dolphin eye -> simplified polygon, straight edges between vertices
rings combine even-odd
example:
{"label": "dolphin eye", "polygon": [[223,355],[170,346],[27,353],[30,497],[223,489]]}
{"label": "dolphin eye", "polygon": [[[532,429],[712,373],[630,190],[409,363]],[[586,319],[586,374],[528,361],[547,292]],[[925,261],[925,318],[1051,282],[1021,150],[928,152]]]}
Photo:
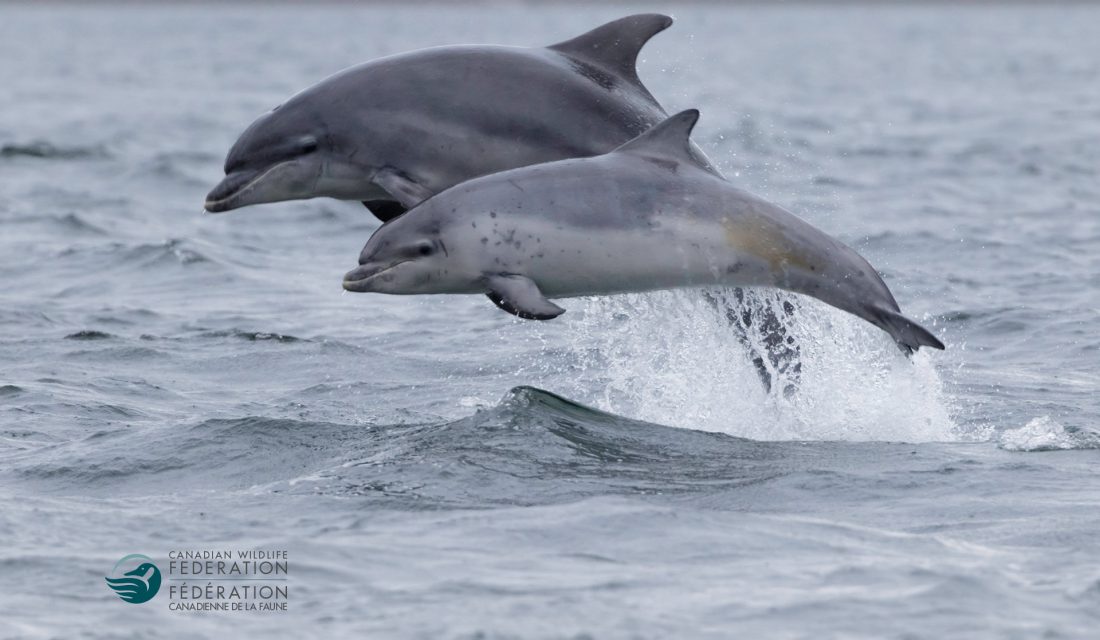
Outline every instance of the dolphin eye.
{"label": "dolphin eye", "polygon": [[421,256],[427,256],[431,255],[435,251],[432,245],[428,243],[422,243],[417,246],[416,252]]}
{"label": "dolphin eye", "polygon": [[310,153],[316,151],[318,148],[318,143],[316,139],[311,137],[309,137],[302,140],[300,148],[300,153]]}

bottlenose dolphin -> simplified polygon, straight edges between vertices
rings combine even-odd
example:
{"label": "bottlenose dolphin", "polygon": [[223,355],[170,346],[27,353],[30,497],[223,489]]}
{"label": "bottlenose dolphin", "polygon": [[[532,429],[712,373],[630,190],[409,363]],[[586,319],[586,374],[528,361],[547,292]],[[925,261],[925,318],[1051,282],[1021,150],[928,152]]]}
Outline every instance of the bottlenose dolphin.
{"label": "bottlenose dolphin", "polygon": [[[390,56],[346,69],[297,94],[250,125],[229,151],[225,164],[226,177],[208,194],[205,205],[209,212],[222,212],[253,204],[326,196],[346,200],[360,200],[382,220],[388,220],[436,193],[471,178],[531,164],[600,154],[611,150],[663,120],[667,114],[637,77],[636,60],[642,45],[673,22],[667,15],[639,14],[613,21],[575,38],[547,47],[534,48],[484,45],[444,46]],[[698,149],[699,161],[710,164]]]}
{"label": "bottlenose dolphin", "polygon": [[486,293],[498,307],[521,318],[547,320],[565,312],[551,298],[635,292],[667,288],[723,286],[768,286],[808,295],[853,314],[886,331],[906,353],[927,345],[941,350],[945,346],[927,330],[901,314],[894,297],[873,267],[852,249],[781,208],[732,186],[697,156],[689,139],[699,111],[689,110],[676,115],[608,154],[520,168],[468,181],[442,193],[377,229],[361,252],[358,267],[345,275],[344,288],[350,291],[401,294],[444,293]]}
{"label": "bottlenose dolphin", "polygon": [[[252,123],[229,151],[225,164],[226,177],[206,196],[206,210],[218,213],[254,204],[325,196],[363,202],[381,221],[390,220],[434,194],[472,178],[527,165],[601,154],[612,150],[665,119],[665,111],[639,79],[636,68],[638,53],[647,41],[673,23],[669,16],[641,13],[619,19],[556,45],[532,48],[482,45],[446,46],[395,55],[351,67],[299,93]],[[754,358],[765,386],[770,388],[775,371],[798,374],[798,347],[792,344],[778,315],[769,308],[756,309],[743,305],[727,310],[731,323],[748,325],[756,319],[766,331],[766,360],[758,354]],[[700,163],[711,166],[700,149],[692,148]],[[749,347],[744,331],[736,335]]]}

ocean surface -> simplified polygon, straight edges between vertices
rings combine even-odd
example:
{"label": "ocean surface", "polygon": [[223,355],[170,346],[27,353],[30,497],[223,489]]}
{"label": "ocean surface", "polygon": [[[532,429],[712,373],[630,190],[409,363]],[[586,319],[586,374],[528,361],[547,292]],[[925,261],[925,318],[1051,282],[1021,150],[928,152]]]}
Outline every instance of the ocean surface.
{"label": "ocean surface", "polygon": [[[0,5],[0,638],[362,637],[367,638],[1097,638],[1100,612],[1100,7],[844,7],[589,4],[546,7]],[[767,394],[721,313],[693,291],[564,301],[569,312],[553,322],[525,322],[500,312],[482,296],[395,297],[341,292],[340,280],[377,224],[360,204],[315,199],[203,216],[203,197],[219,179],[225,153],[246,124],[293,93],[352,63],[424,46],[472,42],[539,45],[566,39],[615,17],[642,10],[669,11],[678,21],[644,48],[639,74],[669,111],[702,109],[695,139],[735,184],[777,202],[859,249],[883,274],[905,312],[933,330],[949,347],[907,359],[875,328],[815,301],[762,291],[751,294],[762,304],[797,304],[789,330],[803,347],[803,378],[794,395]],[[289,553],[287,612],[170,611],[166,593],[141,606],[121,602],[103,582],[120,556],[145,553],[167,573],[167,553],[182,549],[278,549]]]}

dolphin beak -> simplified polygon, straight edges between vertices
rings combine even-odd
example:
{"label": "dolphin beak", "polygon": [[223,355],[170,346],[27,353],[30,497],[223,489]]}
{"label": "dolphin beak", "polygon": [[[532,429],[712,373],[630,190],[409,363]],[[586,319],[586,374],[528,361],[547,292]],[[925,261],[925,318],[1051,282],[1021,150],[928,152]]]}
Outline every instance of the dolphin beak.
{"label": "dolphin beak", "polygon": [[210,212],[224,212],[249,205],[303,198],[314,196],[306,193],[316,180],[316,174],[303,171],[302,163],[296,158],[260,169],[244,169],[231,172],[208,194],[205,204],[206,210]]}
{"label": "dolphin beak", "polygon": [[204,207],[208,212],[215,213],[229,211],[244,205],[240,203],[240,197],[247,187],[260,177],[260,170],[242,170],[230,173],[207,195]]}
{"label": "dolphin beak", "polygon": [[373,286],[379,277],[384,280],[388,277],[386,273],[407,261],[402,260],[386,266],[381,266],[376,263],[368,263],[361,265],[345,274],[342,285],[345,290],[353,292],[371,292],[375,290]]}

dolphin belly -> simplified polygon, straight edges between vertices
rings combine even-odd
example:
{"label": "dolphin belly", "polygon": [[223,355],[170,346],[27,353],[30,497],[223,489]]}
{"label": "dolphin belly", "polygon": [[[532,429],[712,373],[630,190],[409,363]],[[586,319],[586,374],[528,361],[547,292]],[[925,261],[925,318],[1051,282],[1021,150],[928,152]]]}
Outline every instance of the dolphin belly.
{"label": "dolphin belly", "polygon": [[767,284],[768,273],[762,262],[755,256],[738,252],[724,243],[721,226],[709,220],[684,216],[677,225],[654,228],[625,229],[614,227],[596,228],[562,228],[532,219],[518,235],[531,235],[539,240],[525,257],[524,272],[535,281],[546,296],[561,298],[643,292],[663,289],[720,286],[746,286]]}

